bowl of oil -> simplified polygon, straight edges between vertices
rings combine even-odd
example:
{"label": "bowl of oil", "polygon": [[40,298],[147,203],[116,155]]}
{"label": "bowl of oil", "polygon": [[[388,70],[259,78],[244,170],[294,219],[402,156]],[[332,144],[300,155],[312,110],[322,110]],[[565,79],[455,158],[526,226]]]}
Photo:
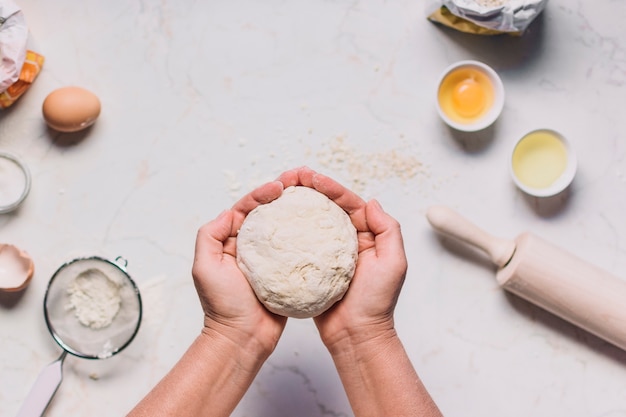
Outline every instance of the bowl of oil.
{"label": "bowl of oil", "polygon": [[484,129],[493,124],[500,115],[504,104],[504,86],[498,74],[489,66],[479,61],[465,60],[452,64],[444,70],[438,82],[437,95],[437,111],[444,122],[449,126],[460,131],[472,132]]}
{"label": "bowl of oil", "polygon": [[558,132],[550,129],[538,129],[528,133],[518,140],[513,149],[510,166],[511,173],[513,180],[519,189],[530,195],[537,197],[549,197],[559,194],[569,186],[574,178],[577,167],[577,157],[568,139]]}

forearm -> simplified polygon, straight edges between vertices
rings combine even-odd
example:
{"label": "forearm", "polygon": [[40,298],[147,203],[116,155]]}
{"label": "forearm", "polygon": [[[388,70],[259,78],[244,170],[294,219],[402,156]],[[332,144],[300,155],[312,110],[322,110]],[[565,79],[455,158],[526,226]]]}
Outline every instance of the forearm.
{"label": "forearm", "polygon": [[356,417],[402,416],[421,417],[440,417],[441,413],[419,378],[394,330],[390,329],[383,334],[368,340],[352,340],[348,337],[329,348]]}
{"label": "forearm", "polygon": [[239,346],[226,338],[210,331],[201,334],[193,343],[173,368],[135,408],[128,415],[133,417],[146,416],[222,416],[226,417],[230,415],[251,384],[266,358],[267,354],[254,349],[247,350],[245,346]]}

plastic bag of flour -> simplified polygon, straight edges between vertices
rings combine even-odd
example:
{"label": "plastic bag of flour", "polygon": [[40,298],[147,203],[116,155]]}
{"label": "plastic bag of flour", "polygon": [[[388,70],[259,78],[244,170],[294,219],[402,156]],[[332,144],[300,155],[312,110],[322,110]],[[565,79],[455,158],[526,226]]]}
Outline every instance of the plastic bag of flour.
{"label": "plastic bag of flour", "polygon": [[16,82],[19,78],[20,72],[26,57],[26,48],[28,37],[28,30],[23,13],[17,5],[11,0],[0,0],[0,93],[4,92],[8,87]]}
{"label": "plastic bag of flour", "polygon": [[17,5],[11,0],[0,0],[0,110],[9,107],[19,99],[30,87],[40,72],[44,62],[43,56],[27,48],[29,33],[23,13]]}
{"label": "plastic bag of flour", "polygon": [[507,33],[508,34],[521,35],[535,18],[542,12],[548,0],[427,0],[426,13],[428,19],[463,32],[477,34],[490,35]]}

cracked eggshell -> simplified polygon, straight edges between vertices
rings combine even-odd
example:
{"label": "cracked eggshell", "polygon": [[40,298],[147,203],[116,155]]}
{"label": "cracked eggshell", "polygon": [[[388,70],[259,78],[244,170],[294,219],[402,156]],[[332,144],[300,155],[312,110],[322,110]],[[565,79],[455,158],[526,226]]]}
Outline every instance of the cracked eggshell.
{"label": "cracked eggshell", "polygon": [[34,272],[34,264],[31,257],[24,251],[13,245],[0,243],[0,291],[11,292],[16,292],[25,289],[29,284]]}

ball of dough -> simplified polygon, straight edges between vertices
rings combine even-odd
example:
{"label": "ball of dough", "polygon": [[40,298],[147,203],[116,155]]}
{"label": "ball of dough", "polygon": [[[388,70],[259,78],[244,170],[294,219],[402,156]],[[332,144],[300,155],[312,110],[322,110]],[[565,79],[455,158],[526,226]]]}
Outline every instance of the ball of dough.
{"label": "ball of dough", "polygon": [[286,188],[278,199],[257,207],[248,214],[239,231],[237,239],[237,262],[258,298],[270,312],[289,317],[302,318],[314,317],[322,313],[343,297],[354,274],[358,252],[357,232],[346,212],[323,194],[309,187],[298,186]]}

